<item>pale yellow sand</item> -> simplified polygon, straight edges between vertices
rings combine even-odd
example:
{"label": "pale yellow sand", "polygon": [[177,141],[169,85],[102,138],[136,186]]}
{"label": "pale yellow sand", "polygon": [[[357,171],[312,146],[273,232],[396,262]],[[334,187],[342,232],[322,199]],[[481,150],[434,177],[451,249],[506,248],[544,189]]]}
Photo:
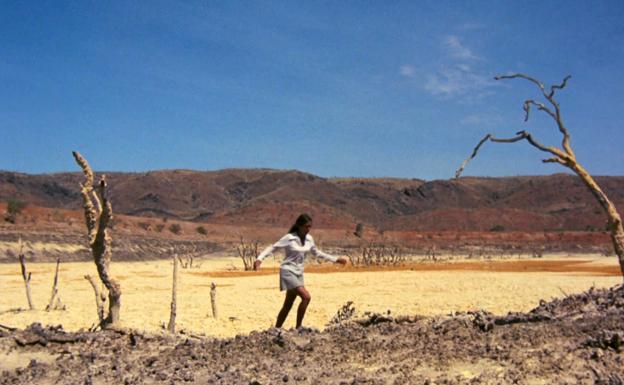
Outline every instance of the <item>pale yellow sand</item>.
{"label": "pale yellow sand", "polygon": [[[377,271],[305,273],[306,286],[313,296],[304,324],[322,329],[346,301],[353,301],[358,313],[391,311],[395,315],[437,315],[457,311],[484,309],[497,314],[504,314],[509,311],[526,311],[538,305],[538,301],[584,291],[593,285],[597,287],[609,287],[622,283],[622,277],[571,268],[571,272],[509,272],[458,270],[426,271]],[[273,259],[262,264],[266,274],[230,274],[226,271],[235,265],[240,270],[242,266],[238,258],[213,257],[199,261],[201,268],[181,269],[178,287],[177,328],[196,333],[226,337],[272,327],[285,295],[278,290],[278,273],[269,269],[278,266]],[[54,263],[32,263],[27,266],[32,273],[32,294],[37,310],[16,313],[4,312],[10,309],[28,307],[19,263],[0,265],[0,324],[22,328],[33,322],[55,325],[62,324],[67,331],[91,327],[97,319],[93,288],[82,276],[97,274],[93,263],[62,263],[60,275],[60,297],[67,306],[67,311],[43,311],[50,298],[54,269]],[[160,331],[160,325],[168,321],[171,301],[172,261],[136,262],[112,262],[112,273],[121,283],[123,292],[121,318],[123,326],[144,330]],[[582,266],[617,266],[617,259],[592,256],[578,256],[574,258],[591,261]],[[210,284],[213,280],[217,285],[218,319],[211,318],[210,301]],[[297,301],[284,327],[294,326]],[[211,277],[213,272],[222,272]]]}

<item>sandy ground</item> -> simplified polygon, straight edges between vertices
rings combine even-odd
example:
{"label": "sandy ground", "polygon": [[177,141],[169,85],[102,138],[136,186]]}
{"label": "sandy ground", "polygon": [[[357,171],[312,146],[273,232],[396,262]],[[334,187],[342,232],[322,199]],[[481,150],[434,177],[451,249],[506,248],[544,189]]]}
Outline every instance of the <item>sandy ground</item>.
{"label": "sandy ground", "polygon": [[[328,267],[314,264],[306,267],[306,286],[313,296],[304,324],[322,329],[346,301],[353,301],[358,314],[391,311],[393,315],[434,315],[480,309],[503,315],[510,311],[527,311],[537,306],[540,299],[550,299],[584,291],[591,287],[611,287],[622,282],[616,258],[608,258],[591,255],[553,256],[537,260],[511,261],[484,261],[410,265],[402,269],[369,271],[363,269]],[[279,292],[277,266],[275,260],[266,260],[261,272],[241,272],[241,260],[231,257],[214,256],[200,260],[200,268],[180,269],[178,288],[177,327],[198,334],[227,337],[271,327],[283,300],[283,293]],[[7,312],[11,309],[28,307],[19,263],[0,265],[0,324],[22,328],[34,322],[51,325],[62,324],[66,331],[90,328],[97,321],[94,293],[88,281],[83,278],[85,274],[96,275],[94,263],[61,263],[59,292],[61,299],[67,306],[67,311],[43,311],[50,298],[54,267],[52,263],[30,263],[27,268],[32,272],[32,292],[36,311]],[[122,285],[122,325],[140,330],[158,330],[169,318],[173,264],[169,261],[149,262],[112,262],[112,274]],[[218,319],[212,317],[210,305],[210,282],[217,283]],[[294,326],[294,308],[285,324],[287,328]]]}

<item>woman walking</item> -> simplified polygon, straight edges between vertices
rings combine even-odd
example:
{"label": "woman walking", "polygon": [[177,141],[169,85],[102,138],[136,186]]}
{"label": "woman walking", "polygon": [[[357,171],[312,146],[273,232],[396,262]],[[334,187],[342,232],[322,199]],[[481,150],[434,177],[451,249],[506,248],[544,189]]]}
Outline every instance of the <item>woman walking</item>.
{"label": "woman walking", "polygon": [[277,317],[276,327],[281,328],[287,317],[297,296],[301,297],[301,302],[298,308],[297,313],[296,327],[300,329],[308,305],[311,299],[311,297],[304,285],[303,273],[304,269],[304,258],[306,253],[310,252],[314,255],[343,265],[347,262],[345,258],[332,256],[317,249],[313,239],[309,232],[312,226],[312,218],[307,214],[301,214],[290,229],[289,232],[273,245],[268,247],[259,254],[254,264],[254,269],[258,269],[265,258],[279,249],[284,249],[285,253],[285,257],[280,267],[280,291],[286,290],[286,295],[284,303]]}

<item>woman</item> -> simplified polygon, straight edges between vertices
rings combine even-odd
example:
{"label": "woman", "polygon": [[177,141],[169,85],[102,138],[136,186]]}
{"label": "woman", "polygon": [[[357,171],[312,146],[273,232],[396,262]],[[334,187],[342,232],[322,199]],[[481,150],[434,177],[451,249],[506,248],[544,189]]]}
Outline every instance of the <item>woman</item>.
{"label": "woman", "polygon": [[309,250],[314,255],[343,265],[347,262],[345,258],[338,258],[322,252],[318,250],[311,235],[309,233],[312,226],[312,218],[307,214],[301,214],[296,221],[287,234],[283,236],[280,240],[260,253],[254,263],[254,269],[257,270],[264,259],[278,249],[285,249],[285,257],[280,267],[280,291],[286,290],[286,295],[284,303],[277,317],[276,327],[281,328],[287,317],[297,296],[301,297],[301,302],[298,308],[297,314],[296,327],[300,328],[308,305],[311,299],[311,296],[304,286],[303,272],[304,270],[304,256]]}

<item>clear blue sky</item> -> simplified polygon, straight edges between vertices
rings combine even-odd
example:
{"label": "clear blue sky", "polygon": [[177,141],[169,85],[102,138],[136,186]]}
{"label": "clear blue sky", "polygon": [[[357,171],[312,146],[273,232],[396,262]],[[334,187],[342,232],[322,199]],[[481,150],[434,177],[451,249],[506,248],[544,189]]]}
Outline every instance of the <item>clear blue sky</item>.
{"label": "clear blue sky", "polygon": [[[137,171],[178,168],[204,170],[227,168],[259,168],[296,169],[322,176],[390,176],[429,179],[449,179],[485,132],[505,137],[526,128],[547,145],[561,142],[555,126],[536,111],[528,124],[523,123],[522,100],[539,96],[535,89],[520,80],[494,82],[492,76],[512,72],[526,72],[552,85],[570,73],[573,77],[559,98],[578,158],[594,175],[624,175],[624,1],[395,1],[391,2],[351,1],[281,1],[253,2],[221,1],[2,1],[0,7],[0,169],[32,173],[78,171],[70,151],[80,150],[96,170]],[[486,145],[464,174],[490,176],[547,174],[564,171],[561,166],[539,162],[545,155],[523,142],[511,145]]]}

